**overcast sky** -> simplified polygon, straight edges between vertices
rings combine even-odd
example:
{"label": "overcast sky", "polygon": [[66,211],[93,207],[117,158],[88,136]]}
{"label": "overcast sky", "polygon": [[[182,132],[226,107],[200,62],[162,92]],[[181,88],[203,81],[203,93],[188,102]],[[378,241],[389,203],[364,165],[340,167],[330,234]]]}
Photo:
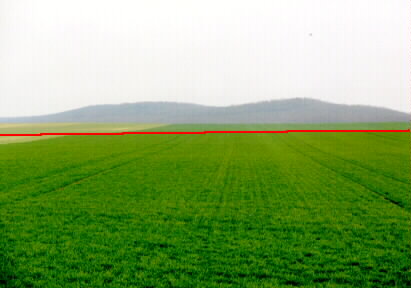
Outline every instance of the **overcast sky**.
{"label": "overcast sky", "polygon": [[221,106],[265,100],[298,97],[310,97],[340,103],[377,105],[409,112],[411,108],[411,46],[411,1],[403,0],[148,0],[0,0],[0,117],[46,114],[96,104],[148,101],[177,101]]}

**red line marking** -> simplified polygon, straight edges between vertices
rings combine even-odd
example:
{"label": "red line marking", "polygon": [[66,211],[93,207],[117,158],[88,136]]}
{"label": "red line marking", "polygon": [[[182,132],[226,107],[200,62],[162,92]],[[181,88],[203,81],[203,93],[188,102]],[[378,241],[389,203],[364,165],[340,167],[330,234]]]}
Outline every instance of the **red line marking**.
{"label": "red line marking", "polygon": [[188,132],[152,132],[144,131],[134,132],[100,133],[48,133],[26,134],[0,134],[0,136],[104,136],[134,135],[149,134],[149,135],[156,134],[215,134],[254,134],[258,133],[265,134],[273,134],[296,133],[340,133],[342,132],[347,133],[368,132],[383,133],[381,132],[411,133],[410,128],[405,130],[290,130],[268,131],[210,131]]}

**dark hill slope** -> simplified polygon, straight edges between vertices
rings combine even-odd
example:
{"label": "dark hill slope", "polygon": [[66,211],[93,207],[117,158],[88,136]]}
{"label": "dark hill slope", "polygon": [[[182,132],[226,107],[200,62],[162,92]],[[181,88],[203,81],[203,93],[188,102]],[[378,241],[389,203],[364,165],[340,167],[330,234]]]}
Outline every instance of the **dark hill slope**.
{"label": "dark hill slope", "polygon": [[41,116],[10,118],[0,118],[0,122],[92,122],[128,122],[151,123],[317,123],[340,122],[401,122],[410,120],[409,114],[384,108],[356,105],[344,105],[325,102],[317,100],[296,98],[294,99],[270,101],[222,107],[205,106],[185,103],[163,102],[146,102],[111,105],[103,105],[91,106],[55,114]]}

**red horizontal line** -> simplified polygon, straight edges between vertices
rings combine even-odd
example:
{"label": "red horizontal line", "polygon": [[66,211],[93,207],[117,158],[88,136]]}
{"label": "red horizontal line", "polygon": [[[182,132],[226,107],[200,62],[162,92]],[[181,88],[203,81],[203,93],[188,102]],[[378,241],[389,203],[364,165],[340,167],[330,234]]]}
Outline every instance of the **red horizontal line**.
{"label": "red horizontal line", "polygon": [[389,132],[410,133],[410,129],[406,129],[404,130],[290,130],[268,131],[210,131],[188,132],[150,132],[146,131],[132,132],[92,133],[48,133],[26,134],[0,134],[0,136],[104,136],[102,135],[108,136],[131,135],[139,135],[143,134],[147,135],[158,134],[216,134],[229,134],[233,133],[238,134],[273,134],[296,133],[334,133],[338,133],[345,132],[343,133],[372,132],[378,132],[376,133]]}

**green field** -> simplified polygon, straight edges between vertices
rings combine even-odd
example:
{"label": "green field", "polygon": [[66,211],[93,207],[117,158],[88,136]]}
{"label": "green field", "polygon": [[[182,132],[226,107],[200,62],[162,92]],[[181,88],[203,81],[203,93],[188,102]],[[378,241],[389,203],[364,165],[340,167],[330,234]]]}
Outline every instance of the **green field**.
{"label": "green field", "polygon": [[[411,287],[411,228],[410,133],[297,133],[290,134],[131,135],[125,136],[68,136],[32,142],[0,145],[0,286],[9,287],[347,287]],[[375,124],[295,125],[174,125],[158,127],[156,131],[330,129],[409,129],[408,123],[383,123]]]}

